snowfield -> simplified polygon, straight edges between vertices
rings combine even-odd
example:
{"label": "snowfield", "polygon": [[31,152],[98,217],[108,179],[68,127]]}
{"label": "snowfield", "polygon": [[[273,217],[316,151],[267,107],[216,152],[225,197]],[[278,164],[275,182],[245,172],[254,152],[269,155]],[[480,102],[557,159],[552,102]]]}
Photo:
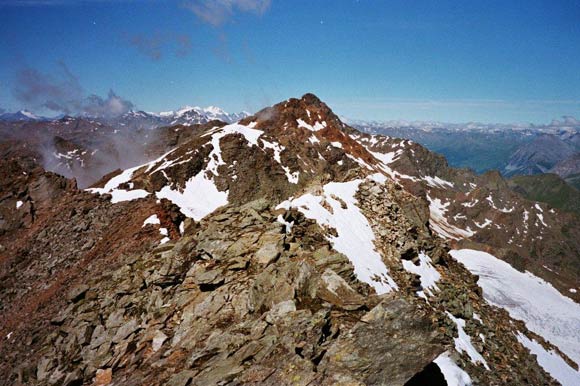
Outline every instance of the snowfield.
{"label": "snowfield", "polygon": [[[528,329],[536,333],[557,347],[574,361],[580,365],[580,305],[563,295],[550,284],[538,277],[528,272],[523,273],[516,270],[512,266],[490,254],[475,250],[463,249],[450,251],[451,255],[465,266],[471,272],[479,276],[478,284],[482,287],[484,297],[489,303],[507,310],[511,317],[524,321]],[[580,372],[570,367],[555,353],[547,352],[539,353],[538,344],[528,340],[519,339],[538,356],[538,361],[541,366],[556,377],[550,370],[555,362],[570,369],[559,371],[568,374],[565,378],[555,378],[564,384],[571,384],[564,381],[570,374],[574,375],[574,385],[580,385]]]}
{"label": "snowfield", "polygon": [[577,386],[580,382],[580,373],[569,366],[558,354],[553,351],[548,351],[541,345],[535,341],[529,339],[522,334],[517,334],[518,341],[531,351],[531,353],[537,355],[537,360],[541,367],[564,386]]}

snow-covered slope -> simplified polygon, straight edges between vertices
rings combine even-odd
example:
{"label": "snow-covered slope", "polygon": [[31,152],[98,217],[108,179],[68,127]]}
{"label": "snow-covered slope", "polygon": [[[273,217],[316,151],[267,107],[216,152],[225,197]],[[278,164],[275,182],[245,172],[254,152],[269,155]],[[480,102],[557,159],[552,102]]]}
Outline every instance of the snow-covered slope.
{"label": "snow-covered slope", "polygon": [[[181,208],[183,214],[198,221],[219,207],[228,204],[227,191],[220,191],[216,186],[213,179],[218,175],[218,166],[223,165],[220,146],[220,139],[228,135],[241,134],[250,146],[255,145],[262,132],[243,125],[232,124],[221,128],[217,128],[206,134],[213,149],[208,156],[209,161],[204,169],[188,179],[183,187],[179,187],[174,184],[165,185],[154,194],[159,198],[166,198]],[[192,161],[192,153],[169,160],[174,150],[153,161],[128,169],[111,179],[101,188],[91,188],[86,190],[94,193],[105,194],[111,194],[113,203],[147,197],[150,193],[142,189],[134,189],[134,183],[130,181],[136,176],[138,172],[149,175],[159,172],[163,174],[165,169]]]}
{"label": "snow-covered slope", "polygon": [[[527,272],[521,273],[505,262],[488,253],[474,250],[463,249],[453,250],[449,253],[464,265],[474,274],[479,276],[478,284],[482,287],[485,299],[492,304],[507,310],[512,317],[524,321],[527,327],[557,347],[580,366],[580,305],[563,295],[547,282]],[[580,385],[580,372],[571,368],[563,372],[569,374],[575,374],[575,383],[565,383],[569,385]],[[538,352],[540,346],[524,337],[519,339]],[[561,358],[557,360],[563,366],[569,366]],[[549,356],[559,356],[554,351]],[[553,363],[552,360],[545,363]],[[560,382],[564,384],[564,378]],[[548,372],[553,373],[547,368]]]}

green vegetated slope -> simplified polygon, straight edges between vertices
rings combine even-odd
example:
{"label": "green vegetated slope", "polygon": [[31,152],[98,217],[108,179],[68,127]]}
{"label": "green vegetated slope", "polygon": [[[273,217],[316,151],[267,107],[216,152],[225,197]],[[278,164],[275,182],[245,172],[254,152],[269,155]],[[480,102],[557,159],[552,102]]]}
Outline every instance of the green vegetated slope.
{"label": "green vegetated slope", "polygon": [[509,180],[509,184],[512,189],[529,199],[548,203],[554,207],[564,210],[573,212],[580,213],[580,191],[576,188],[572,186],[556,174],[547,173],[546,174],[523,176],[516,176]]}

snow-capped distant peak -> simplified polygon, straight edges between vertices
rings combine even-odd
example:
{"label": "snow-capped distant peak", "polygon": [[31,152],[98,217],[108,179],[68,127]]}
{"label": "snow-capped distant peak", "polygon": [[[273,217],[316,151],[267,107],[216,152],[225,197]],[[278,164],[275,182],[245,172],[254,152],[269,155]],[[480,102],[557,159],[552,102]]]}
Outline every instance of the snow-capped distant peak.
{"label": "snow-capped distant peak", "polygon": [[161,117],[169,117],[175,115],[175,111],[163,111],[165,112],[161,112],[157,113],[151,112],[152,115],[155,115]]}
{"label": "snow-capped distant peak", "polygon": [[125,114],[125,115],[130,116],[142,117],[146,117],[148,115],[153,115],[153,114],[146,112],[138,110],[130,110],[130,111]]}
{"label": "snow-capped distant peak", "polygon": [[0,114],[0,121],[31,121],[39,120],[43,119],[39,117],[31,112],[27,110],[21,110],[14,113],[8,113]]}
{"label": "snow-capped distant peak", "polygon": [[226,115],[229,114],[225,112],[225,111],[218,107],[214,106],[208,106],[208,107],[201,109],[205,112],[210,114],[219,115]]}
{"label": "snow-capped distant peak", "polygon": [[200,107],[190,106],[186,106],[182,107],[173,113],[174,116],[181,116],[190,111],[196,111],[196,113],[199,108]]}
{"label": "snow-capped distant peak", "polygon": [[17,113],[19,113],[31,119],[35,120],[39,119],[36,115],[26,110],[22,110]]}
{"label": "snow-capped distant peak", "polygon": [[216,119],[228,123],[232,123],[250,115],[249,113],[245,112],[231,114],[218,107],[214,106],[203,107],[186,105],[174,111],[167,111],[156,113],[151,113],[152,115],[169,121],[170,124],[185,124],[185,125],[197,123],[202,123]]}

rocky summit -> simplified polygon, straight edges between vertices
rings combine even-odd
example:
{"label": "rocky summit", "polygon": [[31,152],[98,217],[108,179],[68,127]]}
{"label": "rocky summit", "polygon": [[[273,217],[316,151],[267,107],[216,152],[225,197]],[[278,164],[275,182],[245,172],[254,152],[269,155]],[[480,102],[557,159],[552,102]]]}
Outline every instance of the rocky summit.
{"label": "rocky summit", "polygon": [[[45,169],[40,148],[12,137],[1,144],[0,179],[0,385],[172,385],[580,385],[580,224],[579,215],[524,198],[497,172],[478,175],[469,170],[450,168],[444,158],[411,141],[360,132],[345,124],[315,95],[307,94],[299,99],[291,98],[234,123],[215,121],[148,129],[149,139],[138,142],[141,153],[129,167],[105,173],[94,155],[112,148],[105,129],[95,130],[60,130],[53,143],[65,168],[86,167],[89,177],[81,190],[75,181]],[[125,152],[109,150],[123,166]],[[136,128],[128,138],[140,138]]]}

